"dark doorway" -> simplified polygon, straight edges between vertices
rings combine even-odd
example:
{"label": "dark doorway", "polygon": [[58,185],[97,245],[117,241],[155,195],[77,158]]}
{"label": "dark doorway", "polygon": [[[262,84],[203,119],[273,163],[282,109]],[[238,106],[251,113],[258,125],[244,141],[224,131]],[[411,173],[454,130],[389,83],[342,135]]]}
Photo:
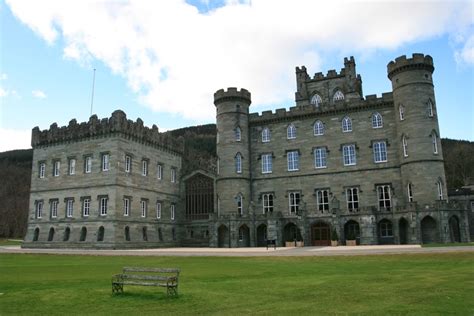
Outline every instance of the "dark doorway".
{"label": "dark doorway", "polygon": [[125,229],[125,239],[126,241],[130,241],[130,230],[128,226],[126,226]]}
{"label": "dark doorway", "polygon": [[86,239],[87,234],[87,230],[86,227],[82,227],[80,235],[80,241],[85,241]]}
{"label": "dark doorway", "polygon": [[360,243],[360,227],[359,223],[353,220],[349,220],[344,226],[344,232],[345,238],[346,240],[350,240],[352,238],[356,240],[357,245],[361,244]]}
{"label": "dark doorway", "polygon": [[228,228],[224,225],[221,225],[218,229],[218,247],[222,248],[226,247],[229,247],[229,232]]}
{"label": "dark doorway", "polygon": [[148,241],[147,227],[143,227],[142,230],[142,237],[143,241]]}
{"label": "dark doorway", "polygon": [[250,231],[248,227],[244,224],[239,229],[239,246],[242,247],[250,247]]}
{"label": "dark doorway", "polygon": [[68,241],[70,237],[70,229],[68,226],[65,230],[64,234],[63,241]]}
{"label": "dark doorway", "polygon": [[48,237],[48,241],[53,241],[55,232],[53,227],[51,227],[49,231]]}
{"label": "dark doorway", "polygon": [[101,226],[98,231],[97,237],[97,241],[103,241],[104,239],[104,234],[105,230],[103,226]]}
{"label": "dark doorway", "polygon": [[288,242],[301,241],[303,240],[301,234],[300,229],[293,223],[287,223],[289,224],[285,225],[283,232],[283,236],[284,242]]}
{"label": "dark doorway", "polygon": [[409,226],[408,222],[405,218],[401,218],[399,221],[399,232],[400,244],[407,244],[408,242],[408,230]]}
{"label": "dark doorway", "polygon": [[461,237],[460,233],[459,220],[457,217],[458,216],[452,216],[449,220],[450,238],[451,242],[461,242]]}
{"label": "dark doorway", "polygon": [[326,246],[330,245],[330,234],[331,232],[329,224],[323,223],[324,222],[319,222],[314,224],[313,224],[311,228],[312,236],[312,245],[315,246]]}
{"label": "dark doorway", "polygon": [[257,227],[257,247],[264,247],[266,246],[267,234],[267,225],[263,224],[262,224]]}
{"label": "dark doorway", "polygon": [[383,219],[378,223],[378,228],[379,244],[394,244],[393,226],[391,221],[387,219]]}
{"label": "dark doorway", "polygon": [[439,242],[439,237],[436,220],[430,216],[426,216],[421,222],[421,227],[422,243],[426,244],[427,243],[434,243]]}
{"label": "dark doorway", "polygon": [[39,232],[40,232],[39,228],[36,228],[34,231],[33,240],[34,242],[38,241],[39,237]]}

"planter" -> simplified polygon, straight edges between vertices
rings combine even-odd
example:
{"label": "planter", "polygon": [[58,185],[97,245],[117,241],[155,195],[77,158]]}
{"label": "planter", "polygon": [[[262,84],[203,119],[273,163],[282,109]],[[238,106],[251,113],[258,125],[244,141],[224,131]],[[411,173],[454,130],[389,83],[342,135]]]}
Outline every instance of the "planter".
{"label": "planter", "polygon": [[304,247],[304,242],[302,241],[297,241],[296,243],[296,247]]}
{"label": "planter", "polygon": [[331,240],[331,246],[333,247],[338,246],[338,241],[336,240]]}
{"label": "planter", "polygon": [[357,244],[356,245],[356,240],[346,240],[346,246],[356,246]]}
{"label": "planter", "polygon": [[285,247],[295,247],[295,242],[291,241],[286,241],[285,243]]}

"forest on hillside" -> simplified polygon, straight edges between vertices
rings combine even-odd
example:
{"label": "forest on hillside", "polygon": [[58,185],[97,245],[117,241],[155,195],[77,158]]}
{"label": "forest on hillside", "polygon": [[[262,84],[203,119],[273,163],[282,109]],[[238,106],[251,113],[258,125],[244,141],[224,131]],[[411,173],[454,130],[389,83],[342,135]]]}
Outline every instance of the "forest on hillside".
{"label": "forest on hillside", "polygon": [[[32,150],[15,150],[1,153],[0,155],[0,238],[10,237],[22,238],[26,233],[31,175],[32,157]],[[198,168],[214,172],[216,167],[216,124],[209,124],[167,131],[175,137],[183,137],[185,141],[185,152],[183,158],[183,170],[180,174],[184,175]],[[445,166],[448,189],[453,189],[474,183],[474,142],[448,139],[442,139],[442,145],[445,162]]]}

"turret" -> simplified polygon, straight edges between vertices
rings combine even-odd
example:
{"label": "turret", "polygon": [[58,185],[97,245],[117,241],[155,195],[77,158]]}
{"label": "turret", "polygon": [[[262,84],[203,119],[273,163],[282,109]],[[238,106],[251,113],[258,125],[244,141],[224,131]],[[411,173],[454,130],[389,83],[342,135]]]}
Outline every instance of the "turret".
{"label": "turret", "polygon": [[402,55],[387,65],[388,77],[392,83],[393,97],[395,109],[397,129],[397,142],[399,149],[399,156],[401,168],[402,183],[404,187],[405,202],[416,202],[420,205],[431,204],[436,200],[447,198],[446,184],[438,122],[432,75],[434,69],[432,57],[428,55],[418,54],[413,54],[412,59]]}

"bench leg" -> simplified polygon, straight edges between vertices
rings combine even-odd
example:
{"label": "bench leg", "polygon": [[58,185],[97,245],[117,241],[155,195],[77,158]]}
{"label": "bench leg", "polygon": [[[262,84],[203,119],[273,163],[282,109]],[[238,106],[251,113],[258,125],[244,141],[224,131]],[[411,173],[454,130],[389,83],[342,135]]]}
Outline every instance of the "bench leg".
{"label": "bench leg", "polygon": [[112,291],[113,295],[115,293],[123,293],[123,284],[117,283],[112,283]]}
{"label": "bench leg", "polygon": [[168,286],[167,289],[167,294],[169,295],[176,296],[178,295],[177,291],[177,287],[173,286]]}

